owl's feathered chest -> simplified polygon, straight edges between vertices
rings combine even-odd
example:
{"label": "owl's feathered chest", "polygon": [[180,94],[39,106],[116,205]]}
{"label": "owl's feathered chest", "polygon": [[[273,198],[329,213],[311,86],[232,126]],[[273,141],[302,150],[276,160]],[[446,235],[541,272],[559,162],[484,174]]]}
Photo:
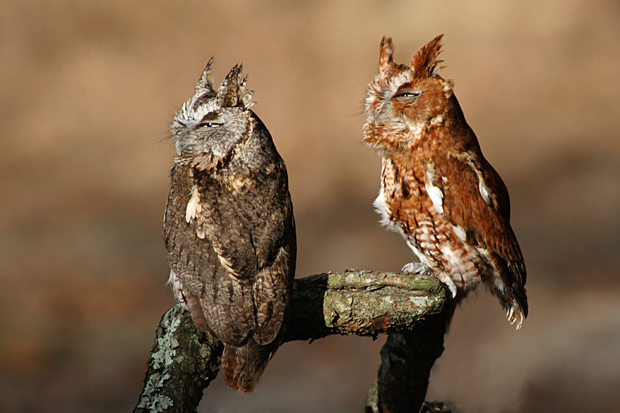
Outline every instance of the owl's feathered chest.
{"label": "owl's feathered chest", "polygon": [[177,211],[175,220],[180,227],[185,227],[199,238],[213,245],[239,245],[238,239],[247,239],[253,252],[247,256],[254,255],[258,257],[257,266],[261,267],[272,261],[279,251],[271,246],[280,244],[285,231],[283,223],[292,222],[292,208],[289,197],[286,172],[283,162],[265,163],[263,168],[253,169],[246,166],[216,170],[199,170],[186,163],[178,163],[173,167],[171,179],[172,183],[167,210]]}
{"label": "owl's feathered chest", "polygon": [[172,180],[179,182],[179,188],[183,188],[178,194],[179,207],[187,209],[186,219],[189,223],[197,215],[196,211],[204,210],[205,214],[218,214],[222,208],[233,208],[240,217],[249,220],[253,219],[253,213],[271,202],[271,198],[281,184],[283,177],[276,165],[271,164],[260,170],[249,169],[246,165],[221,168],[214,168],[202,170],[188,165],[176,165],[172,172]]}
{"label": "owl's feathered chest", "polygon": [[387,219],[407,231],[410,230],[411,216],[418,216],[422,213],[429,214],[429,209],[433,209],[432,213],[443,212],[441,194],[437,194],[434,189],[438,187],[432,185],[433,175],[432,163],[425,159],[418,159],[416,163],[413,157],[404,162],[395,161],[391,158],[383,158],[381,178],[381,194],[384,205],[384,211],[380,211],[384,217],[384,224]]}
{"label": "owl's feathered chest", "polygon": [[[450,184],[448,177],[450,165],[452,157],[449,146],[442,137],[434,128],[425,127],[421,132],[409,131],[409,138],[401,140],[382,152],[382,187],[385,191],[386,201],[390,204],[403,202],[412,203],[424,202],[424,198],[428,198],[432,201],[437,191],[433,188],[443,188]],[[441,207],[435,201],[437,210],[441,212]]]}

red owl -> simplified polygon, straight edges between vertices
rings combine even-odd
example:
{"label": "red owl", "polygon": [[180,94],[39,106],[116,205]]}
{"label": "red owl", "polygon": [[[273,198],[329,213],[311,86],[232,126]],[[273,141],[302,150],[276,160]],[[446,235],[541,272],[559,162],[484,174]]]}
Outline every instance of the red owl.
{"label": "red owl", "polygon": [[501,178],[484,157],[475,134],[466,121],[453,89],[453,84],[438,76],[442,34],[418,51],[409,65],[393,63],[393,44],[390,38],[383,37],[380,48],[379,73],[369,85],[365,108],[367,119],[364,129],[364,141],[382,155],[381,189],[375,204],[385,226],[402,234],[421,263],[408,263],[402,271],[429,273],[447,284],[457,302],[483,282],[497,298],[511,321],[519,329],[528,314],[528,303],[525,289],[526,271],[522,253],[510,224],[510,204],[508,192]]}

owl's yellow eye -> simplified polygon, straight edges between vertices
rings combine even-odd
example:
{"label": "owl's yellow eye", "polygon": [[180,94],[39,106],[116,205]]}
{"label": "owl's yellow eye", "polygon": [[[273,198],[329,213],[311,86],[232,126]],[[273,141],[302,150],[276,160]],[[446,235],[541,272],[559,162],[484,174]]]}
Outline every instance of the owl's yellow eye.
{"label": "owl's yellow eye", "polygon": [[393,96],[394,98],[407,97],[412,98],[416,98],[420,96],[422,92],[418,91],[404,91],[406,92],[401,92],[396,94]]}

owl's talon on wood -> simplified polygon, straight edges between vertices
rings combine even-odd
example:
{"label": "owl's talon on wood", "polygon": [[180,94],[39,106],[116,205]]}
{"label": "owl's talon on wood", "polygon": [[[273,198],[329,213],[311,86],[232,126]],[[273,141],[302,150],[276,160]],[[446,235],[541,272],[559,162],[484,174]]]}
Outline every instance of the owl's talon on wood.
{"label": "owl's talon on wood", "polygon": [[425,275],[429,276],[433,276],[434,273],[432,269],[427,265],[422,263],[416,262],[412,262],[407,264],[403,267],[401,271],[403,272],[407,272],[417,274]]}

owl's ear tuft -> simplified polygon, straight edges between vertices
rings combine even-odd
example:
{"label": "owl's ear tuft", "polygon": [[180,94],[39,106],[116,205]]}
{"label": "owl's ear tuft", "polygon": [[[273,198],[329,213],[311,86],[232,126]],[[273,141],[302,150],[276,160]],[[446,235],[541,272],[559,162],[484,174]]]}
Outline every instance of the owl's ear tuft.
{"label": "owl's ear tuft", "polygon": [[379,71],[382,72],[394,66],[393,59],[394,47],[392,39],[389,37],[384,36],[381,41],[380,48]]}
{"label": "owl's ear tuft", "polygon": [[[245,108],[245,104],[250,102],[251,94],[246,88],[246,79],[241,77],[242,68],[242,64],[236,64],[230,71],[222,83],[217,93],[217,97],[222,103],[222,107],[231,107],[240,106]],[[250,93],[249,97],[246,96]]]}
{"label": "owl's ear tuft", "polygon": [[442,68],[437,65],[444,61],[436,59],[441,52],[441,42],[443,35],[443,33],[435,38],[418,51],[411,61],[411,69],[414,74],[414,78],[438,77],[438,71]]}
{"label": "owl's ear tuft", "polygon": [[208,94],[213,94],[215,93],[212,86],[212,71],[213,57],[211,57],[204,70],[201,76],[196,85],[195,91],[197,96]]}
{"label": "owl's ear tuft", "polygon": [[243,78],[238,92],[240,103],[245,109],[247,109],[256,103],[252,99],[253,95],[253,91],[247,88],[247,76]]}

